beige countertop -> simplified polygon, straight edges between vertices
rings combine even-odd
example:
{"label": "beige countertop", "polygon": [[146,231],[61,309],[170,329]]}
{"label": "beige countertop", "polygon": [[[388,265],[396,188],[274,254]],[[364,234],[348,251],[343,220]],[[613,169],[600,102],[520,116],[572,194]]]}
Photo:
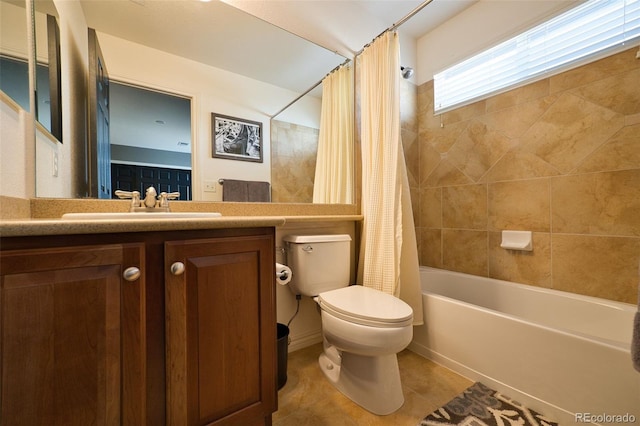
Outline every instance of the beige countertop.
{"label": "beige countertop", "polygon": [[323,215],[318,216],[223,216],[212,218],[162,218],[110,220],[74,220],[52,219],[38,219],[6,220],[0,221],[0,237],[6,237],[85,234],[162,231],[212,229],[264,227],[278,227],[290,223],[330,222],[339,221],[359,221],[363,218],[358,215]]}

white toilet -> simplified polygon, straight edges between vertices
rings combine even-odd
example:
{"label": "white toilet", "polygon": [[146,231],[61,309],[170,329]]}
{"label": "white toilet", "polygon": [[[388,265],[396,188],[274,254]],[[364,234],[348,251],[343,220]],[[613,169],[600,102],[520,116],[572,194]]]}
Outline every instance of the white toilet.
{"label": "white toilet", "polygon": [[349,286],[350,268],[350,235],[288,235],[283,238],[287,245],[288,266],[292,269],[292,279],[289,285],[294,294],[313,297],[320,306],[324,346],[324,352],[319,358],[320,367],[331,383],[346,396],[367,410],[378,415],[390,414],[400,408],[404,402],[397,359],[397,354],[411,342],[413,331],[412,325],[413,311],[409,305],[397,298],[376,290],[357,285]]}

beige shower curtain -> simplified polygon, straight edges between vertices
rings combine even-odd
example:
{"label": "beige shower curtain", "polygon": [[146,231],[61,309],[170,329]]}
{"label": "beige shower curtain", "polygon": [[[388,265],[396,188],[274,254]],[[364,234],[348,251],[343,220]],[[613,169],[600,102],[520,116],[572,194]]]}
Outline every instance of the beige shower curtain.
{"label": "beige shower curtain", "polygon": [[423,324],[422,303],[416,240],[406,168],[401,142],[400,127],[400,73],[399,42],[397,32],[386,32],[365,49],[359,59],[361,92],[362,148],[362,210],[364,217],[358,276],[359,283],[399,297],[411,306],[414,312],[414,325]]}
{"label": "beige shower curtain", "polygon": [[354,112],[353,99],[353,72],[351,64],[347,64],[327,76],[322,82],[323,86],[321,115],[313,197],[313,203],[341,203],[350,204],[354,203],[353,194],[354,183],[353,170],[353,116]]}

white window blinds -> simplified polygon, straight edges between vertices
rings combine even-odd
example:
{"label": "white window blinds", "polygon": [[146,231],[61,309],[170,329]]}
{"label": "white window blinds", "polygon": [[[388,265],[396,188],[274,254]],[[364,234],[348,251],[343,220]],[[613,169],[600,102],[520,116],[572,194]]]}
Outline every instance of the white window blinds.
{"label": "white window blinds", "polygon": [[515,86],[541,78],[551,72],[559,72],[612,49],[628,48],[640,40],[640,0],[590,0],[542,24],[454,66],[434,76],[434,97],[435,113],[443,112]]}

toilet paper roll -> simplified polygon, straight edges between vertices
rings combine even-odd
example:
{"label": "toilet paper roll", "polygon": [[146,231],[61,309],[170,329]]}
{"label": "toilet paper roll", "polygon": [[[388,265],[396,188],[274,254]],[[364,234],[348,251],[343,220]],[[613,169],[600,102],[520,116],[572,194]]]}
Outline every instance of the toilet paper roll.
{"label": "toilet paper roll", "polygon": [[291,269],[287,266],[279,263],[276,263],[276,281],[281,285],[285,285],[289,283],[291,281],[292,273]]}

